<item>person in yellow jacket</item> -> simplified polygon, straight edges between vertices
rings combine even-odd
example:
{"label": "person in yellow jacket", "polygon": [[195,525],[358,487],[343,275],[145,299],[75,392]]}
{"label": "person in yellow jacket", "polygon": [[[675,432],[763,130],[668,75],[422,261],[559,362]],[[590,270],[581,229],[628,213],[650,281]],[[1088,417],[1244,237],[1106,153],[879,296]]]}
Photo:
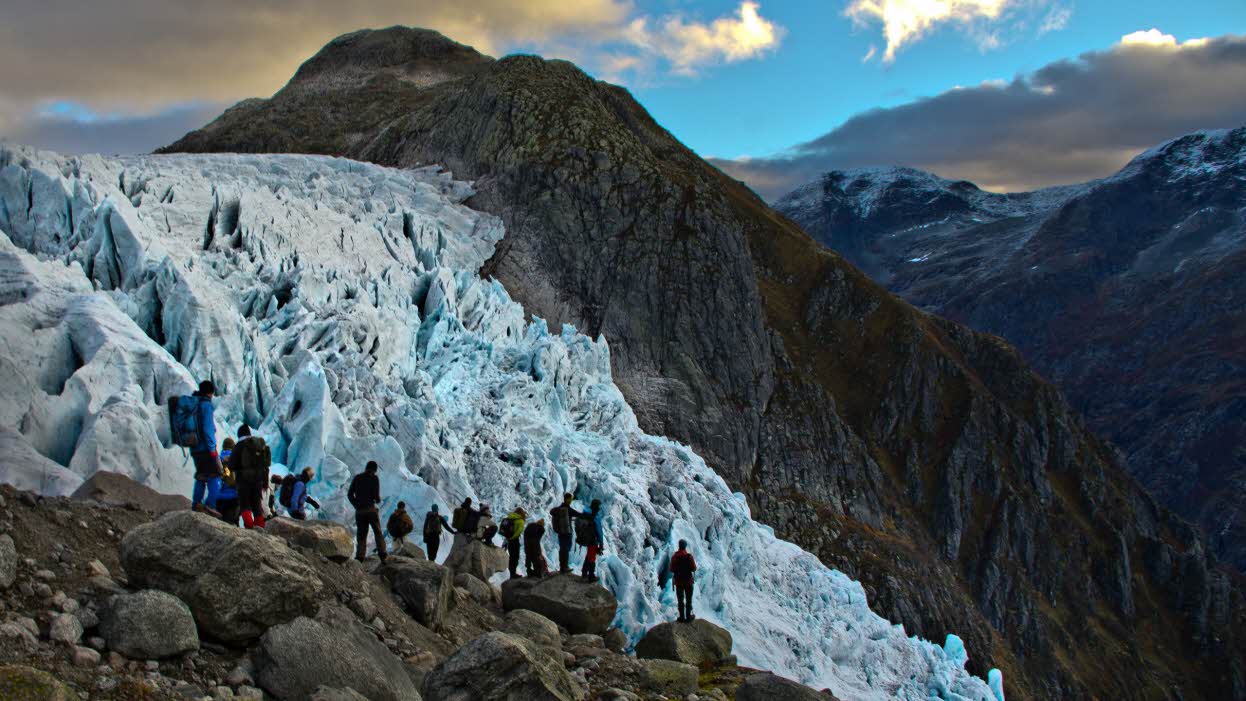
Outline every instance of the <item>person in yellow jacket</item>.
{"label": "person in yellow jacket", "polygon": [[517,571],[522,547],[522,536],[526,523],[526,512],[522,507],[518,507],[504,518],[499,528],[499,532],[505,540],[509,556],[508,567],[511,578],[522,577]]}

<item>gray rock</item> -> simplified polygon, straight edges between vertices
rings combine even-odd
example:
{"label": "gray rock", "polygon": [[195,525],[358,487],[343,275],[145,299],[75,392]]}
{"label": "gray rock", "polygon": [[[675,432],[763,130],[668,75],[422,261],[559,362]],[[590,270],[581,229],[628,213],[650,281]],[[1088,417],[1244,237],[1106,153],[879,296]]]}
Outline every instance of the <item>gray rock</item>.
{"label": "gray rock", "polygon": [[135,593],[118,595],[112,598],[102,612],[100,629],[109,647],[131,658],[142,659],[162,659],[199,649],[200,643],[194,618],[189,607],[173,595],[157,590],[144,590]]}
{"label": "gray rock", "polygon": [[460,572],[454,575],[454,585],[466,591],[470,599],[484,606],[501,606],[501,591],[493,585],[467,573]]}
{"label": "gray rock", "polygon": [[0,699],[7,701],[69,701],[78,698],[77,694],[72,693],[59,679],[46,672],[22,665],[2,665],[0,669]]}
{"label": "gray rock", "polygon": [[757,673],[746,677],[736,690],[735,701],[772,701],[776,699],[787,701],[836,701],[836,697],[813,689],[770,673]]}
{"label": "gray rock", "polygon": [[553,621],[533,611],[520,609],[507,612],[501,631],[521,637],[540,646],[556,659],[561,659],[562,648],[559,628]]}
{"label": "gray rock", "polygon": [[285,518],[276,518],[267,522],[265,532],[280,537],[291,545],[307,548],[336,562],[343,562],[353,557],[355,549],[355,540],[346,527],[334,521],[322,520],[309,520],[301,521]]}
{"label": "gray rock", "polygon": [[568,674],[563,665],[546,653],[542,647],[516,635],[500,632],[491,632],[472,640],[426,676],[423,687],[424,698],[428,701],[568,701],[580,701],[588,693]]}
{"label": "gray rock", "polygon": [[413,542],[405,539],[400,543],[393,544],[391,554],[393,555],[418,560],[428,560],[425,551]]}
{"label": "gray rock", "polygon": [[456,536],[443,564],[458,574],[467,574],[483,582],[487,583],[492,576],[507,569],[507,554],[504,549],[488,545],[478,540]]}
{"label": "gray rock", "polygon": [[225,642],[251,641],[272,626],[315,611],[323,588],[319,578],[307,563],[278,538],[230,526],[216,519],[184,510],[167,514],[154,522],[135,527],[123,538],[120,549],[121,561],[132,586],[160,589],[176,596],[189,606],[199,626],[212,637]]}
{"label": "gray rock", "polygon": [[71,654],[71,660],[75,666],[82,667],[95,667],[99,665],[101,660],[101,654],[96,650],[86,647],[79,647],[74,648]]}
{"label": "gray rock", "polygon": [[569,637],[566,646],[568,649],[585,648],[593,648],[602,649],[606,647],[604,639],[601,635],[591,634],[577,634]]}
{"label": "gray rock", "polygon": [[370,701],[368,698],[348,687],[343,689],[322,686],[314,690],[307,701]]}
{"label": "gray rock", "polygon": [[35,650],[38,645],[37,636],[18,623],[9,622],[0,625],[0,638],[8,649],[21,649],[29,652]]}
{"label": "gray rock", "polygon": [[263,689],[282,701],[303,701],[327,680],[340,687],[349,687],[372,701],[419,701],[419,694],[406,673],[402,662],[359,623],[354,614],[337,605],[325,605],[315,618],[299,617],[288,623],[275,626],[264,634],[255,653],[256,678]]}
{"label": "gray rock", "polygon": [[403,601],[414,618],[425,626],[434,627],[440,625],[450,607],[450,599],[453,588],[450,569],[425,560],[413,560],[408,558],[390,557],[382,566],[380,572],[389,583],[395,595]]}
{"label": "gray rock", "polygon": [[362,621],[372,621],[377,615],[377,608],[375,602],[369,597],[363,596],[354,598],[349,601],[348,606]]}
{"label": "gray rock", "polygon": [[540,579],[510,579],[502,585],[503,607],[507,610],[526,609],[538,612],[565,628],[573,634],[583,633],[604,634],[612,622],[617,608],[617,601],[612,593],[595,584],[584,582],[577,576],[557,575]]}
{"label": "gray rock", "polygon": [[60,613],[52,616],[48,632],[48,638],[55,642],[70,644],[77,644],[83,635],[83,628],[77,617],[71,614]]}
{"label": "gray rock", "polygon": [[617,628],[610,628],[603,637],[606,648],[614,652],[619,653],[624,651],[629,641],[627,635],[621,630]]}
{"label": "gray rock", "polygon": [[119,473],[101,470],[96,472],[82,483],[70,497],[77,500],[92,501],[110,506],[131,507],[160,514],[190,509],[192,503],[185,496],[162,494]]}
{"label": "gray rock", "polygon": [[682,697],[696,692],[699,687],[699,672],[697,667],[685,663],[662,659],[644,659],[639,662],[642,673],[642,685],[647,689],[668,696]]}
{"label": "gray rock", "polygon": [[9,589],[16,579],[18,559],[14,542],[8,534],[0,534],[0,590]]}
{"label": "gray rock", "polygon": [[728,631],[707,621],[697,619],[690,623],[671,622],[660,624],[649,630],[636,646],[636,655],[641,658],[673,660],[700,667],[716,665],[722,662],[731,654],[732,638]]}

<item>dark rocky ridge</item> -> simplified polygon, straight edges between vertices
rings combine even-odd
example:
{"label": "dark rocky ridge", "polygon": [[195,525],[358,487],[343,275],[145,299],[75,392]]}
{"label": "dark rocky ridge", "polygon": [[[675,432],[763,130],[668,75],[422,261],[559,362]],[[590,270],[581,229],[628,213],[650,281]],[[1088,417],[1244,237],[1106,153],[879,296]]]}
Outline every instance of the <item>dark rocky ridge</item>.
{"label": "dark rocky ridge", "polygon": [[[438,162],[477,184],[473,206],[502,216],[508,232],[487,267],[531,313],[609,338],[616,378],[647,430],[688,442],[751,501],[760,520],[865,582],[879,611],[932,639],[953,631],[966,637],[978,673],[995,664],[1004,670],[1010,698],[1171,698],[1222,698],[1246,695],[1239,629],[1243,621],[1241,591],[1213,564],[1194,530],[1157,507],[1120,468],[1111,452],[1079,424],[1055,390],[1027,370],[1017,353],[998,340],[919,312],[888,293],[686,148],[653,121],[624,89],[594,81],[569,63],[516,55],[485,64],[472,59],[468,76],[421,88],[380,70],[364,81],[321,81],[313,91],[297,77],[271,99],[246,101],[165,151],[327,152],[401,167]],[[331,42],[310,63],[351,65],[352,38]],[[367,35],[400,46],[411,40],[452,43],[426,33],[394,27]]]}
{"label": "dark rocky ridge", "polygon": [[1151,150],[1112,178],[1085,185],[1033,193],[997,195],[906,168],[830,173],[782,198],[775,207],[917,306],[1008,339],[1084,413],[1090,426],[1123,449],[1129,469],[1161,502],[1202,526],[1219,558],[1246,572],[1246,291],[1241,282],[1246,263],[1246,128],[1225,132],[1193,134]]}

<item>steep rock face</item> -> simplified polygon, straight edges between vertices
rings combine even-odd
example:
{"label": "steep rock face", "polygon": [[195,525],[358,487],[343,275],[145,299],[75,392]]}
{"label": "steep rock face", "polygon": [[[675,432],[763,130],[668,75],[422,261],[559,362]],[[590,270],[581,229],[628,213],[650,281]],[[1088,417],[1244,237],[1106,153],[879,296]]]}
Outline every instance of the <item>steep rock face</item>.
{"label": "steep rock face", "polygon": [[830,173],[778,200],[776,208],[914,304],[1003,337],[1017,345],[1042,374],[1052,379],[1086,417],[1090,426],[1122,448],[1130,471],[1163,503],[1203,527],[1216,554],[1239,570],[1246,570],[1246,413],[1246,329],[1242,322],[1246,296],[1239,279],[1246,265],[1246,128],[1188,135],[1146,152],[1115,176],[1089,184],[1029,193],[995,194],[909,169],[877,169]]}
{"label": "steep rock face", "polygon": [[[521,55],[486,64],[472,60],[470,77],[418,88],[378,70],[365,86],[330,81],[314,97],[295,80],[270,100],[244,102],[166,151],[304,151],[333,153],[400,166],[439,162],[476,184],[471,206],[500,215],[508,232],[483,271],[500,279],[530,313],[608,337],[615,377],[646,430],[689,442],[731,484],[745,492],[760,518],[836,566],[853,571],[908,630],[930,637],[955,629],[1005,671],[1010,693],[1023,698],[1157,698],[1177,689],[1189,699],[1246,695],[1237,627],[1242,623],[1241,593],[1209,561],[1195,532],[1157,507],[1120,469],[1112,453],[1082,427],[1054,390],[1028,371],[1017,354],[998,340],[921,313],[895,298],[678,143],[620,88],[593,81],[570,64]],[[351,141],[341,135],[362,128],[359,119],[333,121],[324,101],[384,113]],[[338,39],[321,53],[349,53]]]}

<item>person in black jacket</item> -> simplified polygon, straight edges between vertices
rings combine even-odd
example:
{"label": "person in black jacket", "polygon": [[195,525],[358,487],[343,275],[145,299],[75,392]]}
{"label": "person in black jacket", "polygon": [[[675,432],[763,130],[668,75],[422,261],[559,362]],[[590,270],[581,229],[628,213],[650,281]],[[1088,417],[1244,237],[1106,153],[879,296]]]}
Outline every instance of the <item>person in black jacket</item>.
{"label": "person in black jacket", "polygon": [[367,547],[368,529],[371,528],[375,536],[378,556],[383,562],[387,557],[385,541],[382,532],[378,506],[381,501],[379,478],[377,474],[379,467],[375,461],[368,461],[364,472],[355,476],[350,483],[347,496],[349,501],[356,510],[357,542],[356,559],[363,563],[366,555]]}
{"label": "person in black jacket", "polygon": [[443,529],[448,531],[453,535],[456,531],[447,520],[445,516],[440,514],[438,505],[434,503],[426,515],[423,525],[423,539],[426,547],[427,557],[430,562],[435,562],[438,554]]}

